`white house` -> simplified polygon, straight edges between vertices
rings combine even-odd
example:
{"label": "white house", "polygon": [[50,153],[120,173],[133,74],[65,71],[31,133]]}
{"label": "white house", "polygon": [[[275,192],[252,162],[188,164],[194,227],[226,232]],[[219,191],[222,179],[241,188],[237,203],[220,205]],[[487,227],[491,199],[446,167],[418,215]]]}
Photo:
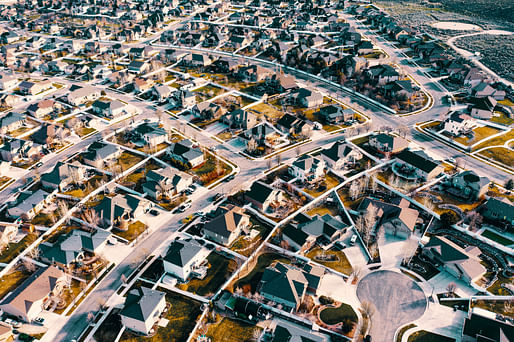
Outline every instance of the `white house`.
{"label": "white house", "polygon": [[145,287],[140,287],[131,290],[128,294],[125,301],[124,307],[120,313],[122,323],[126,328],[136,332],[148,335],[152,329],[152,328],[160,319],[160,317],[166,308],[166,304],[165,293]]}
{"label": "white house", "polygon": [[203,278],[206,274],[207,269],[205,263],[206,259],[210,253],[210,251],[196,242],[195,240],[175,240],[170,245],[163,259],[164,268],[165,272],[170,274],[178,278],[182,281],[186,281],[191,277],[196,277]]}
{"label": "white house", "polygon": [[342,169],[346,165],[353,164],[364,157],[358,149],[352,147],[346,143],[342,142],[335,142],[331,147],[322,150],[320,155],[323,161],[326,163],[327,167],[337,170]]}
{"label": "white house", "polygon": [[318,158],[307,155],[303,155],[294,162],[288,169],[288,173],[292,176],[297,178],[303,181],[314,181],[320,179],[324,174],[325,165],[325,161]]}
{"label": "white house", "polygon": [[458,136],[472,129],[475,125],[475,120],[470,116],[464,113],[454,112],[448,116],[444,123],[444,130],[449,133],[455,136]]}

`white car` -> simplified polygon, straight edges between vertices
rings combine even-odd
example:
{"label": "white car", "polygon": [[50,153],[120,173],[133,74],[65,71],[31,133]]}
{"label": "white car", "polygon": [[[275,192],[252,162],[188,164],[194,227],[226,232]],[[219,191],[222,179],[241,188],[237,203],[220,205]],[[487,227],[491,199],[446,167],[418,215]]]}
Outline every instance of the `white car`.
{"label": "white car", "polygon": [[175,286],[178,280],[170,275],[165,275],[162,279],[162,283],[165,284],[173,286]]}

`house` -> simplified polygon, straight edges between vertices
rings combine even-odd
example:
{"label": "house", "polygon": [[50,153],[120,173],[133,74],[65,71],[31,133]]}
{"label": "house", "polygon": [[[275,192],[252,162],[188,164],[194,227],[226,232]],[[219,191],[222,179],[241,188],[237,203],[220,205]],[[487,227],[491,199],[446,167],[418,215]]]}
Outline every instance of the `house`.
{"label": "house", "polygon": [[162,259],[165,273],[170,274],[178,278],[180,281],[185,282],[191,277],[196,277],[202,279],[205,277],[207,270],[206,260],[210,253],[208,249],[199,244],[196,240],[192,239],[190,240],[176,239],[171,243]]}
{"label": "house", "polygon": [[423,180],[425,181],[430,180],[442,173],[444,169],[440,162],[433,159],[427,155],[422,150],[414,151],[405,149],[403,150],[395,156],[395,161],[393,165],[393,169],[398,176],[412,180]]}
{"label": "house", "polygon": [[265,81],[266,87],[272,90],[271,93],[282,93],[287,91],[291,91],[299,87],[296,82],[296,78],[293,76],[283,74],[285,73],[272,74],[271,77],[267,77]]}
{"label": "house", "polygon": [[461,342],[510,342],[514,341],[514,325],[508,322],[504,319],[500,320],[501,315],[499,316],[493,313],[479,311],[474,309],[469,312],[468,317],[465,318],[462,330],[462,337]]}
{"label": "house", "polygon": [[143,145],[154,146],[158,146],[158,145],[166,142],[168,134],[164,128],[162,128],[158,122],[144,122],[139,125],[133,129],[129,133],[130,141],[139,146],[145,146]]}
{"label": "house", "polygon": [[209,56],[202,54],[197,54],[193,53],[188,55],[183,58],[182,57],[181,64],[182,64],[186,66],[201,67],[205,67],[210,65],[214,62],[213,61]]}
{"label": "house", "polygon": [[105,196],[93,209],[98,215],[102,223],[106,226],[112,226],[123,227],[128,221],[136,220],[148,211],[152,204],[147,200],[142,199],[130,194],[118,194],[113,197]]}
{"label": "house", "polygon": [[51,114],[55,109],[59,107],[60,106],[56,104],[56,102],[50,99],[45,99],[38,102],[31,104],[27,109],[28,113],[37,118],[43,118],[47,115]]}
{"label": "house", "polygon": [[416,95],[419,90],[419,87],[413,85],[410,80],[398,80],[390,82],[383,85],[380,90],[386,98],[390,98],[398,100],[405,101],[411,99]]}
{"label": "house", "polygon": [[457,136],[470,132],[475,126],[475,120],[470,116],[464,113],[460,112],[452,112],[444,122],[444,130],[452,135]]}
{"label": "house", "polygon": [[398,72],[391,66],[387,64],[378,64],[367,69],[366,72],[369,78],[381,85],[386,84],[386,83],[399,80],[400,76]]}
{"label": "house", "polygon": [[348,165],[352,165],[363,158],[363,154],[357,149],[344,142],[338,141],[328,148],[322,150],[320,155],[327,167],[331,168],[335,170],[339,170]]}
{"label": "house", "polygon": [[329,214],[325,214],[324,216],[316,215],[309,220],[296,225],[290,224],[286,225],[282,231],[282,238],[295,250],[306,250],[310,248],[315,244],[327,244],[336,240],[345,233],[347,229],[347,225]]}
{"label": "house", "polygon": [[70,131],[63,126],[45,123],[41,125],[39,129],[31,135],[31,140],[39,144],[49,146],[55,142],[59,144],[64,144],[64,139],[70,135]]}
{"label": "house", "polygon": [[137,78],[134,78],[133,85],[135,92],[140,93],[140,92],[144,92],[152,88],[152,83],[150,80],[139,77],[135,77]]}
{"label": "house", "polygon": [[75,106],[78,106],[87,102],[94,101],[99,98],[101,94],[99,90],[93,87],[89,86],[82,86],[70,91],[67,96],[67,102]]}
{"label": "house", "polygon": [[28,95],[35,95],[41,93],[46,90],[51,89],[53,86],[51,82],[49,81],[41,81],[37,82],[27,81],[22,81],[19,85],[19,90],[21,94]]}
{"label": "house", "polygon": [[26,115],[15,112],[10,112],[0,118],[0,133],[5,134],[16,130],[20,128],[26,124]]}
{"label": "house", "polygon": [[414,232],[419,215],[419,212],[415,209],[410,208],[410,203],[407,199],[394,200],[390,203],[375,199],[367,196],[361,203],[358,208],[359,212],[364,213],[369,212],[373,206],[376,209],[377,219],[375,227],[375,234],[382,228],[386,234],[398,237],[405,238],[409,237]]}
{"label": "house", "polygon": [[481,214],[485,219],[493,222],[500,225],[506,225],[506,228],[510,226],[511,230],[514,225],[514,205],[508,198],[502,197],[490,197],[487,201],[480,209]]}
{"label": "house", "polygon": [[117,159],[123,152],[120,148],[115,145],[96,141],[89,146],[87,151],[82,154],[83,162],[87,165],[93,166],[94,167],[101,168],[108,165]]}
{"label": "house", "polygon": [[0,90],[4,90],[3,91],[12,89],[16,87],[19,83],[19,81],[17,77],[13,74],[1,73],[0,76]]}
{"label": "house", "polygon": [[241,109],[237,109],[233,111],[225,114],[220,118],[221,122],[225,123],[231,128],[240,128],[246,130],[254,127],[259,121],[258,117],[254,114],[246,110]]}
{"label": "house", "polygon": [[259,82],[263,81],[268,77],[272,76],[275,73],[271,69],[265,68],[258,65],[252,65],[248,66],[240,67],[236,75],[238,78],[245,82]]}
{"label": "house", "polygon": [[319,92],[306,88],[299,88],[292,91],[289,96],[289,101],[294,104],[306,108],[312,108],[323,104],[323,95]]}
{"label": "house", "polygon": [[486,97],[474,99],[474,103],[471,107],[470,111],[470,115],[475,118],[489,120],[487,119],[491,119],[492,115],[497,104],[497,101],[491,96]]}
{"label": "house", "polygon": [[262,182],[256,180],[252,185],[249,191],[244,194],[245,199],[249,202],[255,207],[263,212],[266,212],[270,206],[280,203],[283,199],[283,195],[282,191]]}
{"label": "house", "polygon": [[43,310],[43,304],[46,299],[53,295],[59,295],[67,284],[67,280],[64,272],[53,266],[48,267],[42,267],[35,272],[13,291],[4,298],[0,304],[0,309],[12,316],[20,320],[27,322],[32,322]]}
{"label": "house", "polygon": [[276,318],[275,317],[269,326],[272,336],[271,342],[295,341],[310,342],[329,342],[330,338],[323,334],[308,327],[301,325],[288,321]]}
{"label": "house", "polygon": [[221,106],[217,104],[212,102],[205,101],[198,104],[194,105],[191,110],[191,114],[196,117],[200,118],[204,120],[208,120],[220,118],[225,112],[225,109]]}
{"label": "house", "polygon": [[189,168],[193,168],[203,163],[204,161],[204,154],[200,147],[194,145],[189,139],[185,139],[175,143],[171,143],[168,147],[166,151],[167,155],[173,160],[188,166]]}
{"label": "house", "polygon": [[151,89],[151,91],[154,96],[159,103],[166,101],[170,96],[174,90],[170,87],[166,85],[154,85]]}
{"label": "house", "polygon": [[265,121],[255,126],[254,127],[243,132],[243,135],[246,140],[250,140],[254,139],[260,146],[264,145],[269,146],[268,141],[273,139],[274,136],[277,136],[277,132],[271,124]]}
{"label": "house", "polygon": [[7,209],[8,215],[13,218],[17,218],[24,217],[30,220],[36,216],[43,208],[45,204],[49,203],[53,196],[45,191],[40,189],[33,192],[22,192],[16,200],[15,205]]}
{"label": "house", "polygon": [[193,177],[188,174],[169,166],[164,168],[148,171],[146,175],[146,181],[142,185],[144,193],[157,200],[161,198],[164,195],[170,198],[174,195],[180,193],[193,184]]}
{"label": "house", "polygon": [[302,268],[286,264],[279,262],[275,263],[265,269],[259,284],[259,293],[267,300],[283,305],[286,309],[293,309],[297,310],[304,299],[307,293],[316,294],[325,272],[323,268],[319,266],[314,266],[307,264]]}
{"label": "house", "polygon": [[60,237],[55,243],[51,244],[46,242],[39,245],[41,260],[47,263],[60,266],[64,268],[69,266],[73,263],[83,261],[87,253],[93,255],[101,253],[111,235],[109,232],[99,229],[94,229],[93,232],[78,229],[74,229],[68,234]]}
{"label": "house", "polygon": [[306,122],[305,120],[298,118],[294,115],[286,113],[276,122],[276,128],[280,131],[286,134],[299,135],[308,136],[312,129],[312,125]]}
{"label": "house", "polygon": [[292,176],[303,182],[308,181],[316,181],[324,176],[325,163],[323,159],[321,159],[305,154],[293,162],[291,166],[290,165],[288,169],[288,173]]}
{"label": "house", "polygon": [[138,61],[134,60],[133,62],[132,60],[128,66],[128,71],[134,73],[138,74],[142,74],[148,72],[150,68],[150,64],[148,62],[144,61]]}
{"label": "house", "polygon": [[398,136],[395,136],[383,133],[379,133],[369,137],[369,145],[374,148],[378,151],[383,154],[388,153],[395,154],[400,152],[408,147],[409,143],[407,140]]}
{"label": "house", "polygon": [[479,177],[474,171],[468,170],[454,175],[442,182],[441,185],[444,191],[461,200],[472,202],[475,202],[487,192],[490,181],[487,177]]}
{"label": "house", "polygon": [[84,166],[77,161],[72,163],[64,163],[59,161],[52,170],[46,173],[41,176],[41,183],[44,188],[53,190],[57,189],[62,192],[69,184],[80,184],[84,182],[87,178]]}
{"label": "house", "polygon": [[217,208],[213,218],[203,226],[203,234],[208,238],[222,245],[230,246],[233,242],[241,233],[244,230],[250,225],[249,216],[245,214],[243,209],[239,207],[231,205]]}
{"label": "house", "polygon": [[42,145],[33,142],[29,140],[11,139],[4,139],[4,143],[0,147],[0,156],[3,161],[11,162],[12,161],[16,162],[22,160],[26,160],[35,159],[42,155]]}
{"label": "house", "polygon": [[164,292],[153,290],[149,288],[141,286],[130,290],[125,300],[124,306],[120,313],[121,319],[121,323],[128,329],[147,336],[151,331],[153,326],[159,322],[161,314],[166,310],[166,297]]}
{"label": "house", "polygon": [[355,116],[355,112],[350,108],[344,109],[339,105],[330,105],[323,107],[319,110],[317,114],[325,123],[330,124],[340,124],[346,121],[352,120]]}
{"label": "house", "polygon": [[109,118],[114,119],[112,118],[117,118],[127,113],[127,104],[122,102],[116,99],[112,101],[97,100],[93,102],[92,107],[93,112],[99,115]]}
{"label": "house", "polygon": [[432,236],[428,242],[422,247],[422,254],[441,269],[446,271],[455,277],[469,283],[473,283],[480,279],[487,271],[485,267],[480,262],[479,256],[482,252],[477,247],[471,246],[463,248],[445,237],[439,236]]}
{"label": "house", "polygon": [[18,233],[19,229],[17,224],[2,223],[4,224],[0,224],[0,241],[6,242],[10,243],[9,242],[13,241]]}
{"label": "house", "polygon": [[478,98],[491,97],[498,101],[500,101],[504,100],[506,94],[504,90],[499,90],[492,87],[487,83],[485,82],[480,82],[469,90],[469,94],[471,97]]}

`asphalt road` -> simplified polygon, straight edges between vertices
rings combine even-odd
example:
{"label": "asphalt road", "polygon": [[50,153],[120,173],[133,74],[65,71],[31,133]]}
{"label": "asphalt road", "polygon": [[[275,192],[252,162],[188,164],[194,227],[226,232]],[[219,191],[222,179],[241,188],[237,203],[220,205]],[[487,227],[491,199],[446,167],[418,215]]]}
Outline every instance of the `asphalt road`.
{"label": "asphalt road", "polygon": [[407,323],[415,320],[422,316],[426,308],[427,302],[426,298],[421,288],[410,278],[402,274],[390,271],[376,271],[365,276],[359,283],[357,287],[357,295],[361,303],[365,301],[372,303],[375,307],[375,312],[372,316],[371,321],[371,329],[370,334],[373,340],[381,342],[386,341],[394,341],[394,334],[399,327]]}

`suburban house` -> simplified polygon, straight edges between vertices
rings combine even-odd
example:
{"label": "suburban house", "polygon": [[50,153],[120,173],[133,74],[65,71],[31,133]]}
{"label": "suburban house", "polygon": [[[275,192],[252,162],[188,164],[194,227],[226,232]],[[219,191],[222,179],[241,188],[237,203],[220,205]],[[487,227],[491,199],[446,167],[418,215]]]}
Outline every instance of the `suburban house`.
{"label": "suburban house", "polygon": [[366,72],[369,78],[373,80],[382,85],[390,82],[399,80],[400,76],[398,72],[391,66],[387,64],[378,64],[367,69]]}
{"label": "suburban house", "polygon": [[420,180],[425,181],[433,179],[444,171],[444,168],[439,161],[433,159],[420,150],[416,151],[412,151],[407,149],[402,151],[395,156],[395,161],[393,165],[393,171],[401,177],[411,180]]}
{"label": "suburban house", "polygon": [[373,135],[369,137],[369,145],[374,148],[378,151],[382,153],[388,153],[395,154],[400,152],[408,147],[409,143],[407,140],[398,136],[395,136],[383,133]]}
{"label": "suburban house", "polygon": [[39,144],[44,145],[48,147],[55,143],[60,144],[64,144],[64,139],[70,135],[70,131],[65,127],[61,125],[57,125],[48,123],[43,123],[38,130],[31,135],[31,140]]}
{"label": "suburban house", "polygon": [[204,236],[222,245],[229,246],[233,243],[246,228],[250,226],[249,216],[245,214],[242,208],[232,205],[222,206],[217,208],[213,218],[205,224],[202,231]]}
{"label": "suburban house", "polygon": [[282,132],[282,133],[296,135],[303,135],[307,136],[314,126],[308,123],[304,120],[299,118],[292,114],[286,113],[276,122],[276,128]]}
{"label": "suburban house", "polygon": [[44,262],[57,265],[61,267],[69,267],[72,263],[84,260],[87,252],[92,256],[96,254],[101,253],[106,244],[108,239],[112,235],[108,232],[100,229],[94,229],[93,232],[76,229],[64,236],[60,236],[57,242],[52,244],[44,242],[39,247],[41,253],[40,258]]}
{"label": "suburban house", "polygon": [[64,272],[53,266],[48,267],[42,267],[35,272],[13,291],[8,295],[3,300],[0,304],[0,308],[6,313],[26,322],[31,322],[43,311],[44,303],[52,294],[57,295],[61,293],[67,284],[67,280]]}
{"label": "suburban house", "polygon": [[490,181],[487,177],[479,177],[474,171],[466,170],[452,176],[441,183],[441,187],[445,190],[444,191],[461,200],[474,202],[484,195],[487,192]]}
{"label": "suburban house", "polygon": [[7,209],[7,212],[10,217],[16,218],[25,217],[30,220],[36,216],[46,204],[50,201],[53,196],[45,191],[40,189],[39,189],[34,192],[22,192],[16,200],[15,205]]}
{"label": "suburban house", "polygon": [[346,232],[347,225],[329,214],[326,214],[322,216],[316,215],[309,220],[298,224],[297,225],[291,224],[286,225],[282,231],[282,236],[283,240],[287,241],[290,247],[297,251],[300,250],[306,250],[313,246],[313,244],[326,244],[337,239]]}
{"label": "suburban house", "polygon": [[32,81],[23,81],[18,85],[19,91],[20,93],[24,95],[34,95],[39,94],[43,92],[52,88],[53,87],[52,82],[48,81],[30,82]]}
{"label": "suburban house", "polygon": [[274,74],[273,70],[257,65],[249,65],[251,66],[240,67],[236,75],[240,79],[245,82],[259,82],[263,81],[268,77]]}
{"label": "suburban house", "polygon": [[347,108],[348,109],[343,109],[343,107],[339,105],[329,105],[324,107],[323,107],[318,111],[317,115],[325,122],[329,124],[340,124],[346,121],[352,120],[355,116],[355,112],[351,109]]}
{"label": "suburban house", "polygon": [[157,122],[143,122],[129,132],[129,140],[138,146],[158,146],[158,145],[166,142],[168,135],[165,129]]}
{"label": "suburban house", "polygon": [[26,115],[15,112],[10,112],[0,118],[0,133],[2,134],[6,134],[10,132],[12,132],[22,127],[26,124]]}
{"label": "suburban house", "polygon": [[67,96],[67,102],[75,106],[78,106],[85,103],[90,101],[94,101],[99,98],[101,94],[99,90],[93,87],[89,86],[84,86],[82,87],[77,87],[73,90],[70,89],[70,91]]}
{"label": "suburban house", "polygon": [[151,170],[146,173],[146,181],[142,185],[144,193],[149,195],[152,198],[157,200],[161,198],[161,196],[166,195],[170,198],[174,195],[180,193],[185,190],[191,185],[193,184],[193,177],[185,172],[182,172],[170,166],[159,169]]}
{"label": "suburban house", "polygon": [[386,234],[403,238],[407,238],[414,232],[419,215],[419,212],[415,209],[410,208],[410,202],[403,198],[398,201],[394,201],[390,203],[368,197],[366,197],[361,203],[358,210],[362,213],[370,212],[372,206],[376,209],[377,215],[376,219],[375,232],[377,232],[382,228]]}
{"label": "suburban house", "polygon": [[309,342],[329,342],[330,338],[324,335],[319,332],[307,327],[288,321],[282,319],[274,318],[269,327],[272,334],[272,338],[270,342],[296,341]]}
{"label": "suburban house", "polygon": [[478,98],[491,97],[498,101],[500,101],[504,100],[506,94],[504,90],[499,90],[492,87],[487,83],[485,82],[480,82],[480,83],[473,87],[469,89],[469,94],[471,97]]}
{"label": "suburban house", "polygon": [[152,327],[159,322],[161,314],[166,310],[166,300],[165,293],[142,286],[131,290],[130,290],[125,300],[124,306],[120,313],[121,318],[121,322],[126,328],[141,334],[147,335],[152,331]]}
{"label": "suburban house", "polygon": [[252,185],[249,191],[246,192],[244,196],[246,200],[262,212],[266,212],[270,206],[275,205],[283,201],[283,193],[282,191],[262,182],[256,180]]}
{"label": "suburban house", "polygon": [[154,85],[151,89],[151,91],[154,96],[159,103],[162,102],[166,101],[174,91],[174,89],[169,86],[165,85]]}
{"label": "suburban house", "polygon": [[302,268],[286,264],[277,261],[274,265],[269,266],[265,269],[259,284],[258,289],[259,293],[267,300],[283,305],[286,310],[291,309],[297,310],[304,299],[307,293],[316,294],[325,272],[323,268],[319,266],[314,266],[307,264]]}
{"label": "suburban house", "polygon": [[98,205],[92,208],[98,215],[101,221],[104,226],[111,226],[122,227],[127,223],[131,221],[136,220],[147,212],[150,208],[151,204],[148,200],[142,199],[130,194],[118,194],[113,197],[105,196]]}
{"label": "suburban house", "polygon": [[489,97],[478,98],[473,100],[473,104],[470,110],[470,114],[473,118],[484,119],[486,120],[491,119],[492,115],[497,104],[497,102],[494,98],[489,96]]}
{"label": "suburban house", "polygon": [[52,113],[56,109],[61,106],[54,101],[50,99],[45,99],[35,103],[31,104],[27,109],[28,113],[37,118],[42,118]]}
{"label": "suburban house", "polygon": [[83,162],[87,165],[93,166],[94,167],[101,168],[110,164],[120,157],[123,152],[118,146],[111,144],[95,141],[88,147],[87,151],[82,154]]}
{"label": "suburban house", "polygon": [[180,281],[185,282],[191,277],[196,277],[202,279],[205,277],[207,270],[206,260],[211,251],[201,245],[195,240],[175,239],[170,245],[166,253],[163,257],[164,273],[170,274],[178,278]]}
{"label": "suburban house", "polygon": [[59,191],[63,191],[70,184],[80,184],[87,179],[86,171],[84,166],[77,161],[71,163],[66,163],[58,162],[55,166],[51,171],[46,173],[41,176],[41,183],[44,188],[53,190],[55,189],[59,189]]}
{"label": "suburban house", "polygon": [[42,155],[42,145],[34,143],[30,140],[10,139],[4,139],[4,143],[0,147],[0,156],[3,161],[11,162],[12,161],[17,162],[23,160],[27,160],[31,159],[36,158]]}
{"label": "suburban house", "polygon": [[438,265],[441,269],[446,271],[455,277],[463,280],[468,283],[472,283],[480,279],[487,271],[485,267],[480,262],[479,256],[482,252],[476,247],[470,246],[464,249],[444,236],[432,236],[428,242],[423,247],[422,254],[434,263]]}
{"label": "suburban house", "polygon": [[245,130],[252,128],[257,125],[259,121],[258,117],[254,114],[246,110],[241,109],[237,109],[223,115],[220,119],[220,121],[226,124],[231,128],[239,128]]}
{"label": "suburban house", "polygon": [[290,165],[288,169],[288,173],[292,176],[303,182],[308,181],[310,182],[319,180],[320,178],[324,176],[325,163],[323,159],[321,159],[305,154],[293,162],[291,166]]}
{"label": "suburban house", "polygon": [[225,112],[225,109],[221,106],[217,104],[212,102],[205,101],[194,105],[191,109],[191,114],[195,117],[200,118],[204,120],[208,120],[220,118]]}
{"label": "suburban house", "polygon": [[117,118],[127,113],[127,104],[122,102],[116,99],[111,101],[97,100],[93,102],[92,107],[93,112],[99,115],[109,118]]}
{"label": "suburban house", "polygon": [[475,121],[470,115],[464,113],[458,112],[452,112],[444,122],[444,130],[454,136],[458,136],[469,132],[476,126]]}
{"label": "suburban house", "polygon": [[462,330],[462,337],[461,342],[512,342],[514,334],[514,326],[497,315],[489,312],[489,315],[484,314],[484,312],[477,313],[477,309],[472,309],[466,318],[465,318]]}
{"label": "suburban house", "polygon": [[494,222],[500,226],[504,225],[507,227],[511,226],[510,227],[511,232],[514,225],[514,205],[508,198],[502,197],[491,197],[484,203],[480,209],[482,216],[487,220]]}
{"label": "suburban house", "polygon": [[363,154],[357,149],[344,142],[336,142],[330,147],[322,150],[320,155],[322,159],[328,167],[337,170],[343,169],[346,165],[352,165],[363,158]]}
{"label": "suburban house", "polygon": [[16,87],[20,82],[19,81],[17,76],[13,74],[9,74],[4,73],[0,74],[0,90],[9,90]]}
{"label": "suburban house", "polygon": [[204,154],[200,147],[194,146],[192,142],[187,139],[185,139],[175,143],[171,143],[168,147],[166,153],[171,159],[193,168],[203,163],[204,161]]}
{"label": "suburban house", "polygon": [[304,88],[299,88],[292,91],[289,95],[289,102],[301,107],[308,108],[312,108],[323,104],[323,95],[319,92],[310,89]]}

